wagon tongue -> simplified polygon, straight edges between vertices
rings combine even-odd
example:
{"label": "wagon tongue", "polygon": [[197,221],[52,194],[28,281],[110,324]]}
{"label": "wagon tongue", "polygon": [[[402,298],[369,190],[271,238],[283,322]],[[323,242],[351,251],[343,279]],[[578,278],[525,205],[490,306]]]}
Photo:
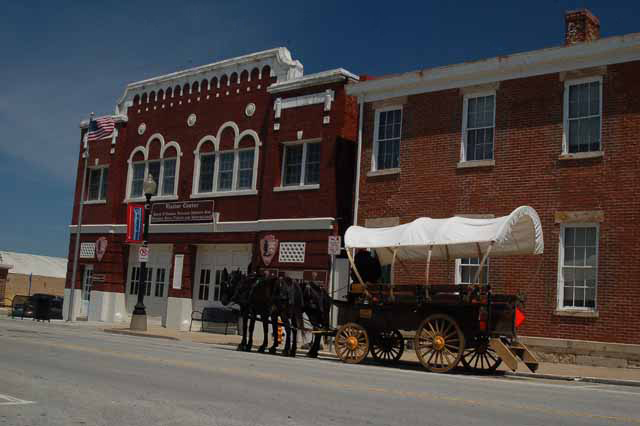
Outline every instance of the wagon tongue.
{"label": "wagon tongue", "polygon": [[525,320],[525,316],[522,311],[518,308],[516,306],[515,315],[515,327],[518,328],[519,328],[524,321]]}

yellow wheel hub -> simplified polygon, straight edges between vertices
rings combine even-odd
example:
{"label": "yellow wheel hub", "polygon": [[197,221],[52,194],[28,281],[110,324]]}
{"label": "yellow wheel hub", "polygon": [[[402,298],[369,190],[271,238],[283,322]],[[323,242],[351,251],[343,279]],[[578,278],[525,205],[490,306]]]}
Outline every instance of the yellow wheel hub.
{"label": "yellow wheel hub", "polygon": [[433,348],[439,351],[443,349],[445,345],[445,339],[441,336],[437,336],[433,337]]}
{"label": "yellow wheel hub", "polygon": [[349,336],[346,340],[346,344],[349,350],[355,350],[358,346],[358,339],[354,336]]}

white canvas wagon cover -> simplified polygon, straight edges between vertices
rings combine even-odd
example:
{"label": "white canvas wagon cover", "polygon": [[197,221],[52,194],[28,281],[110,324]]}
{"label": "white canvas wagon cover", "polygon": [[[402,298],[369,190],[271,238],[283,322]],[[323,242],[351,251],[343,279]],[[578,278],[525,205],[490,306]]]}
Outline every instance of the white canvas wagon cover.
{"label": "white canvas wagon cover", "polygon": [[419,218],[410,223],[384,228],[369,228],[354,226],[348,228],[345,235],[345,248],[368,248],[375,249],[381,264],[392,264],[394,250],[398,260],[426,259],[430,245],[432,249],[431,259],[446,259],[482,257],[492,243],[491,257],[515,255],[534,255],[543,253],[544,244],[541,223],[537,213],[532,207],[520,206],[507,216],[488,219],[467,218],[457,216],[443,219]]}

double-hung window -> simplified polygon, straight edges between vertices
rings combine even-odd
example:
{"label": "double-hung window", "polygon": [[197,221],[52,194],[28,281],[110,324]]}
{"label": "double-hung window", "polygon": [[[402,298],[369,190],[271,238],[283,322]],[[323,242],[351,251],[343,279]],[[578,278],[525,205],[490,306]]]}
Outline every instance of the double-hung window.
{"label": "double-hung window", "polygon": [[561,229],[559,261],[560,269],[558,276],[558,309],[585,309],[594,310],[596,306],[596,298],[598,263],[598,250],[599,230],[597,225],[593,224],[583,225],[563,225]]}
{"label": "double-hung window", "polygon": [[601,121],[602,77],[595,77],[586,79],[569,81],[565,82],[564,105],[564,134],[563,153],[568,154],[590,152],[596,152],[601,150]]}
{"label": "double-hung window", "polygon": [[136,162],[132,164],[132,174],[129,198],[139,198],[143,197],[143,184],[146,177],[151,175],[157,184],[156,192],[152,195],[171,196],[176,195],[177,158],[162,159]]}
{"label": "double-hung window", "polygon": [[495,93],[489,94],[475,95],[465,95],[464,99],[463,116],[463,139],[461,157],[461,161],[494,160],[495,112]]}
{"label": "double-hung window", "polygon": [[248,191],[254,189],[255,153],[255,148],[199,154],[199,161],[197,182],[196,189],[198,194],[232,193],[238,191]]}
{"label": "double-hung window", "polygon": [[[456,260],[456,284],[475,284],[474,279],[480,266],[481,259],[477,258],[460,258]],[[483,267],[479,277],[479,284],[484,285],[488,285],[489,271],[489,259],[487,259]]]}
{"label": "double-hung window", "polygon": [[385,109],[376,111],[376,116],[374,134],[374,147],[373,164],[372,171],[399,168],[401,131],[402,127],[402,109],[398,107]]}
{"label": "double-hung window", "polygon": [[309,142],[285,144],[283,157],[282,182],[282,187],[303,186],[312,186],[319,185],[320,181],[320,157],[321,145],[319,141],[307,141]]}
{"label": "double-hung window", "polygon": [[89,177],[88,188],[87,201],[102,201],[106,200],[107,189],[108,173],[108,167],[100,167],[98,168],[93,168],[89,169]]}

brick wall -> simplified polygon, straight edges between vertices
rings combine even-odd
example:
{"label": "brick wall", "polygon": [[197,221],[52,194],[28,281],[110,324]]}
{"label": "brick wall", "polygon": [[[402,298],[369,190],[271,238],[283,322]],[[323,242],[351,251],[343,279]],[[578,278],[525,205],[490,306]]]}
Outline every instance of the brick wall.
{"label": "brick wall", "polygon": [[[545,254],[538,258],[517,258],[491,259],[490,280],[500,291],[515,292],[523,289],[527,294],[527,319],[520,333],[525,335],[632,343],[640,341],[640,324],[635,319],[640,311],[637,304],[640,294],[637,278],[640,274],[638,212],[640,208],[640,152],[638,138],[640,128],[640,61],[607,66],[603,81],[602,145],[605,157],[590,159],[560,160],[563,125],[563,81],[555,74],[500,82],[496,95],[496,120],[494,149],[495,167],[457,168],[460,154],[463,96],[458,89],[408,96],[403,107],[403,130],[400,159],[401,172],[395,175],[367,177],[371,164],[374,111],[371,103],[365,104],[359,216],[358,223],[364,223],[366,218],[399,217],[402,224],[421,216],[440,218],[466,213],[487,213],[503,216],[522,204],[535,207],[541,218],[545,241]],[[556,315],[559,227],[553,216],[559,211],[604,210],[604,220],[600,225],[597,318],[580,318]],[[434,262],[431,271],[431,282],[454,282],[454,262]],[[415,264],[408,273],[396,266],[395,276],[398,282],[424,281],[424,264]]]}

